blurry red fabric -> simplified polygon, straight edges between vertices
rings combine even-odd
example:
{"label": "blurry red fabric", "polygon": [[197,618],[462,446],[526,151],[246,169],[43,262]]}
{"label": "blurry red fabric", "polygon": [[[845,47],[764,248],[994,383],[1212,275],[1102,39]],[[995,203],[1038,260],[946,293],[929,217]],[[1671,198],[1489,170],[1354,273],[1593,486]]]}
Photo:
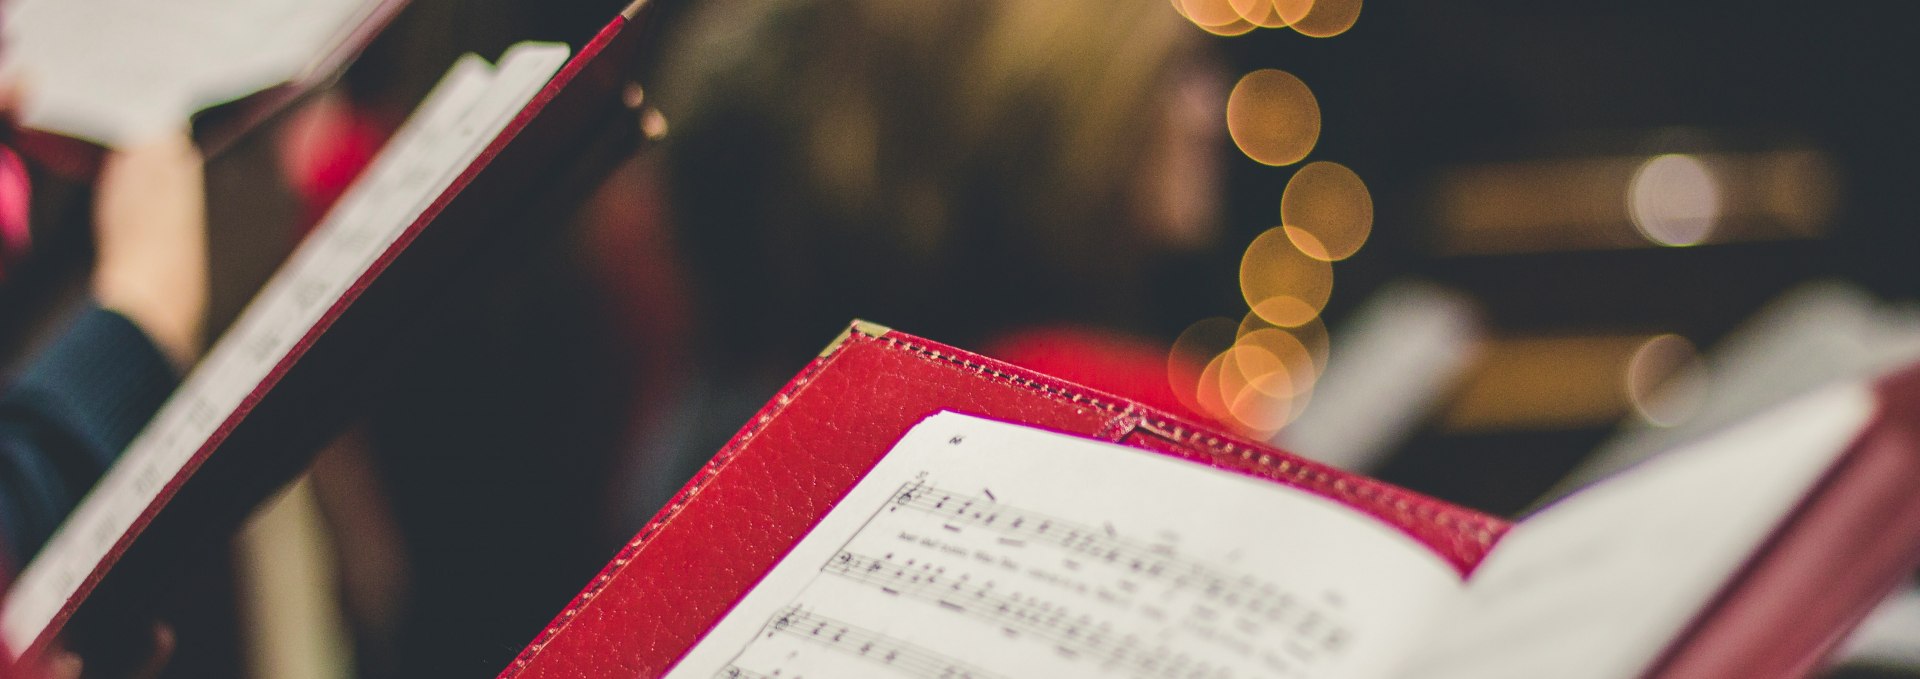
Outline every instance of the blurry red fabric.
{"label": "blurry red fabric", "polygon": [[299,235],[304,236],[370,163],[383,144],[390,131],[376,116],[351,104],[314,106],[302,111],[280,136],[279,151],[282,170],[287,182],[300,199],[306,216]]}
{"label": "blurry red fabric", "polygon": [[10,263],[17,261],[30,245],[29,210],[31,191],[31,181],[25,165],[20,156],[10,148],[0,145],[0,281],[6,277]]}

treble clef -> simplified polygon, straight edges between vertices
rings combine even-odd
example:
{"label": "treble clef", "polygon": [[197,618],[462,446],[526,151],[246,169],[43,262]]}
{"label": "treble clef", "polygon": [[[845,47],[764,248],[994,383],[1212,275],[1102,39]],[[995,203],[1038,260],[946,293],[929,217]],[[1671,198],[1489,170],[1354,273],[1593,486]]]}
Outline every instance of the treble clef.
{"label": "treble clef", "polygon": [[793,609],[788,609],[781,612],[780,616],[770,623],[766,637],[771,638],[777,634],[786,630],[792,623]]}
{"label": "treble clef", "polygon": [[896,505],[904,506],[912,503],[917,497],[924,485],[923,481],[916,481],[910,485],[903,486],[902,490],[896,495],[895,500]]}

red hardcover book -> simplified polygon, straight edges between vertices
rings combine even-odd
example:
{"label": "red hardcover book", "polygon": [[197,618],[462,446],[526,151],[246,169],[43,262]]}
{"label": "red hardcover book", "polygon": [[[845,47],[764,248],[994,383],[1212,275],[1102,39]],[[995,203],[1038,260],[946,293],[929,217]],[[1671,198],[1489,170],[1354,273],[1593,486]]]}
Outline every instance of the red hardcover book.
{"label": "red hardcover book", "polygon": [[[1144,406],[969,353],[867,324],[858,324],[790,383],[728,444],[501,675],[518,679],[591,676],[662,677],[876,466],[908,431],[941,412],[958,413],[1117,444],[1152,458],[1236,478],[1210,481],[1260,481],[1227,486],[1283,486],[1304,503],[1342,515],[1371,538],[1402,550],[1396,555],[1422,561],[1424,577],[1456,581],[1476,565],[1507,528],[1503,521],[1283,453]],[[1161,556],[1182,556],[1135,526],[1115,526],[1126,560],[1165,547]],[[1032,504],[1016,490],[977,483],[963,489],[977,503]],[[1040,543],[1048,538],[1025,534],[1048,519],[1037,509],[1012,533],[994,537]],[[1296,597],[1300,611],[1312,610],[1324,592],[1301,590],[1274,595]],[[1203,520],[1263,521],[1260,517],[1212,516]],[[1023,596],[1019,584],[1000,586],[1013,597]],[[1030,636],[1041,636],[1038,626],[1015,625]],[[773,675],[764,667],[745,671],[740,676]],[[1174,559],[1162,571],[1195,565]],[[1060,525],[1092,523],[1059,518]],[[1327,631],[1339,629],[1330,613]],[[1010,510],[1000,525],[1016,521]]]}
{"label": "red hardcover book", "polygon": [[1902,401],[1916,377],[1829,389],[1596,486],[1514,524],[1286,454],[1146,406],[878,326],[859,322],[778,393],[500,675],[504,679],[577,677],[1048,676],[1304,677],[1799,676],[1920,556],[1920,502],[1892,490],[1920,482],[1909,416],[1881,404]]}

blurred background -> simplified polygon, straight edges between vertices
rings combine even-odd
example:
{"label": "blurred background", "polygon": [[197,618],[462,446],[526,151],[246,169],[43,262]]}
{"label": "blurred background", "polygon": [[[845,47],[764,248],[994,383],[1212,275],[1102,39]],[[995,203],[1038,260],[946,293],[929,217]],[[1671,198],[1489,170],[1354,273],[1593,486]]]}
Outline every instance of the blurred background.
{"label": "blurred background", "polygon": [[[258,631],[271,611],[318,610],[285,623],[293,651],[259,651],[260,638],[178,663],[172,673],[379,677],[495,673],[720,444],[852,317],[865,318],[1217,422],[1252,437],[1484,511],[1516,517],[1541,502],[1829,381],[1871,375],[1920,359],[1920,237],[1910,210],[1918,113],[1907,21],[1886,8],[1774,2],[1372,3],[1355,0],[984,0],[979,2],[660,0],[657,33],[639,80],[666,118],[667,137],[624,165],[524,270],[501,272],[516,284],[408,369],[289,497],[310,509],[242,547],[233,606]],[[416,0],[335,87],[214,160],[209,169],[216,326],[233,314],[460,52],[493,56],[520,39],[583,42],[625,3]],[[1920,618],[1908,594],[1863,636],[1842,677],[1920,677]],[[74,281],[14,266],[0,310],[29,318]],[[319,603],[248,603],[294,591]],[[32,333],[10,329],[6,349],[16,354]],[[210,636],[246,636],[214,619]]]}

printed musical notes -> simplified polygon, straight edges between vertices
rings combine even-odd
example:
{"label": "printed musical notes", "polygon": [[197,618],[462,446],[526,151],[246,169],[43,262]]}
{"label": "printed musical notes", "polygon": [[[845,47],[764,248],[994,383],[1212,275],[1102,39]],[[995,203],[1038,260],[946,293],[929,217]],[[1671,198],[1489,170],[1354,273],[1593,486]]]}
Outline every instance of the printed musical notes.
{"label": "printed musical notes", "polygon": [[[867,662],[867,669],[923,679],[1001,679],[1000,675],[978,669],[964,662],[892,637],[813,613],[796,605],[782,610],[763,629],[760,639],[786,638],[798,640]],[[717,676],[726,679],[772,676],[754,673],[729,663]]]}
{"label": "printed musical notes", "polygon": [[668,676],[678,679],[791,679],[895,675],[920,679],[1027,677],[1191,679],[1352,679],[1383,676],[1391,643],[1403,643],[1460,585],[1446,565],[1401,536],[1350,510],[1288,489],[1136,451],[956,415],[940,415],[915,428]]}
{"label": "printed musical notes", "polygon": [[[848,543],[885,551],[868,553],[843,548],[820,566],[820,572],[867,586],[881,594],[934,607],[936,613],[967,618],[1003,632],[1002,644],[1038,644],[1060,659],[1124,676],[1206,679],[1239,676],[1218,656],[1262,663],[1269,672],[1257,676],[1295,676],[1343,650],[1349,632],[1336,598],[1315,600],[1249,574],[1237,574],[1182,556],[1174,546],[1125,539],[1110,523],[1099,528],[1016,506],[949,490],[919,479],[903,485]],[[850,635],[868,645],[881,638],[789,605],[768,623],[767,632],[748,645],[761,644],[802,626],[817,641],[826,630],[836,643]],[[926,660],[910,645],[884,640],[889,660],[904,652],[917,660],[890,670],[914,674],[950,659]],[[1166,632],[1192,637],[1208,655],[1148,635],[1129,621],[1144,617]],[[1266,638],[1280,642],[1264,649]]]}

